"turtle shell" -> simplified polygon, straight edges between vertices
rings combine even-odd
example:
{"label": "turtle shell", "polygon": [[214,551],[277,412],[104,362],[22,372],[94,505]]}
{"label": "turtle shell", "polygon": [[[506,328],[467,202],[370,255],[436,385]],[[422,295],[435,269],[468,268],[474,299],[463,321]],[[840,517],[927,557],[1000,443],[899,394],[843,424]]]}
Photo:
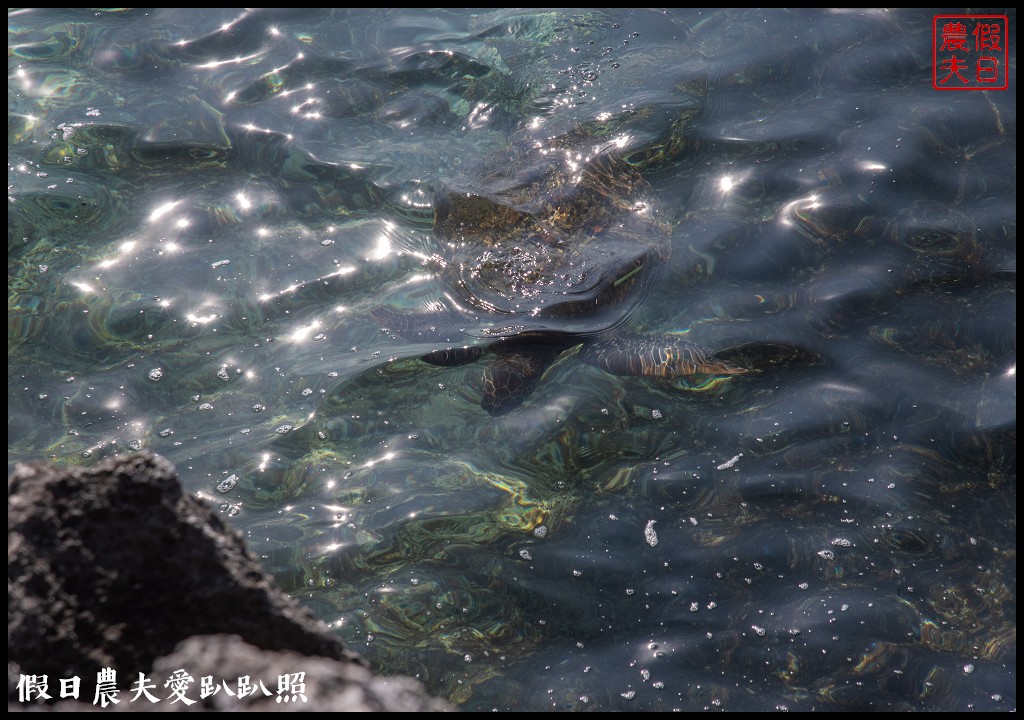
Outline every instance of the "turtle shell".
{"label": "turtle shell", "polygon": [[517,316],[524,322],[516,330],[544,328],[544,319],[588,319],[586,325],[571,330],[598,330],[615,324],[632,305],[622,303],[653,283],[653,276],[670,254],[669,232],[651,188],[632,165],[612,155],[556,149],[514,176],[494,172],[484,175],[484,189],[468,190],[445,189],[436,196],[433,232],[440,245],[442,277],[460,302],[495,316]]}

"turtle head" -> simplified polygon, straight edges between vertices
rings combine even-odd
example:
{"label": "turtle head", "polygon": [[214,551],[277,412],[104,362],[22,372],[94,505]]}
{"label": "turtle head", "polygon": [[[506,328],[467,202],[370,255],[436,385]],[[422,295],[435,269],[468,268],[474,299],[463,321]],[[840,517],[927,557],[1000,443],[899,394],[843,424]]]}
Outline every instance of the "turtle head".
{"label": "turtle head", "polygon": [[497,358],[483,370],[483,394],[480,405],[492,416],[502,415],[522,405],[532,392],[547,370],[557,358],[566,345],[563,339],[533,337],[523,343],[521,338],[504,341],[512,345],[496,348]]}
{"label": "turtle head", "polygon": [[486,367],[483,373],[483,396],[481,400],[481,407],[493,416],[501,415],[521,405],[534,389],[537,377],[544,368],[537,368],[537,364],[530,356],[516,353],[502,357]]}

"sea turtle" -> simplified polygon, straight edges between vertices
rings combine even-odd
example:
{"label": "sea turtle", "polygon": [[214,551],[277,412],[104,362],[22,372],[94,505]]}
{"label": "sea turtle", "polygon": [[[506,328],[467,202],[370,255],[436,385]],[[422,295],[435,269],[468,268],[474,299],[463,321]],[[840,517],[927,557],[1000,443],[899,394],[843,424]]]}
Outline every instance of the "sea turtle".
{"label": "sea turtle", "polygon": [[495,416],[522,404],[544,372],[564,350],[580,346],[579,359],[612,373],[690,379],[698,386],[706,380],[744,373],[745,369],[714,357],[708,350],[676,336],[648,337],[618,331],[633,308],[652,290],[671,251],[670,228],[663,220],[659,202],[639,169],[672,158],[681,145],[679,117],[663,132],[651,132],[650,125],[665,114],[643,107],[616,118],[581,124],[567,133],[545,140],[520,140],[510,151],[485,159],[471,184],[447,186],[434,194],[432,233],[438,249],[430,259],[448,292],[428,316],[412,317],[382,308],[373,313],[379,324],[407,339],[439,344],[439,348],[421,357],[427,363],[450,366],[475,362],[488,349],[496,356],[484,369],[482,407]]}

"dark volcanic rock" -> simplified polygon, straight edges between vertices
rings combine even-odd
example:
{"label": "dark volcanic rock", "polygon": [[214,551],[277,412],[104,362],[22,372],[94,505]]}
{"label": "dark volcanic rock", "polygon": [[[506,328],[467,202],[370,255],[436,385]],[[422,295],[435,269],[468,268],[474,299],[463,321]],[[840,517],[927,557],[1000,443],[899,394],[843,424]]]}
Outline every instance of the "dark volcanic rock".
{"label": "dark volcanic rock", "polygon": [[[240,636],[231,647],[246,659],[238,665],[278,667],[281,655],[257,661],[257,648],[319,658],[302,664],[289,658],[290,674],[316,668],[320,677],[329,676],[333,666],[340,686],[358,677],[366,681],[355,692],[369,706],[385,707],[358,658],[273,583],[246,549],[241,537],[203,503],[182,493],[171,463],[150,453],[113,459],[90,469],[58,468],[48,465],[19,465],[9,479],[8,581],[9,659],[22,673],[49,676],[51,695],[59,695],[59,678],[82,677],[84,696],[102,667],[116,669],[122,689],[191,636],[223,634]],[[394,679],[405,699],[390,709],[408,708],[407,680]],[[226,640],[217,640],[214,657],[227,658]],[[185,667],[195,675],[212,674],[231,680],[231,673],[216,673]],[[195,655],[200,638],[183,647]],[[421,703],[435,703],[420,690]]]}

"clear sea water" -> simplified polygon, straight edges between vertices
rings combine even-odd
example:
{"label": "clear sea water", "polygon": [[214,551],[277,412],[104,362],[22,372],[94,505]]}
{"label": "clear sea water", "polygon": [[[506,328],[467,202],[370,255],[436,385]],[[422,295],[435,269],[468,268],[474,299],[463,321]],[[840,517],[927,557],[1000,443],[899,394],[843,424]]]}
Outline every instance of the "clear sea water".
{"label": "clear sea water", "polygon": [[[1009,16],[1010,89],[1000,92],[937,92],[932,87],[932,14],[918,11],[740,11],[90,10],[42,9],[9,14],[9,464],[36,458],[80,466],[147,447],[173,460],[187,489],[211,501],[241,532],[278,581],[382,672],[410,674],[462,709],[699,710],[1007,710],[1016,708],[1016,226],[1015,15]],[[671,256],[621,321],[637,336],[680,338],[749,360],[751,371],[698,392],[670,380],[609,375],[567,351],[553,361],[520,406],[495,417],[482,409],[483,377],[496,353],[476,319],[453,342],[481,346],[481,359],[452,367],[422,362],[432,343],[382,328],[381,308],[415,326],[438,307],[457,304],[432,210],[444,193],[487,189],[483,168],[504,167],[508,179],[534,168],[538,144],[560,137],[568,152],[586,153],[593,127],[648,117],[632,144],[650,159],[638,168],[660,204],[658,221],[671,230]],[[563,341],[588,340],[569,323]]]}

